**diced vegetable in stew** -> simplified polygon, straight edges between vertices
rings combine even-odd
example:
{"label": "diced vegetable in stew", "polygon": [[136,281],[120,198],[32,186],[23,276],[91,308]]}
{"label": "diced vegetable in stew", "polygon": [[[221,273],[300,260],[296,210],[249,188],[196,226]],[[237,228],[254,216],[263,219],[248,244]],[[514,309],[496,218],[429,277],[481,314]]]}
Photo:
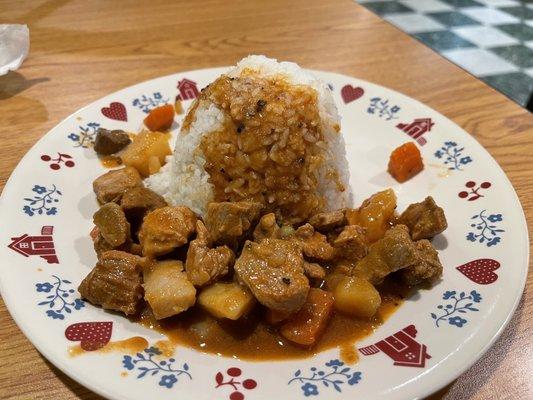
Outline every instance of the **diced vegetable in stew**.
{"label": "diced vegetable in stew", "polygon": [[297,344],[305,346],[311,346],[318,340],[325,329],[332,312],[334,300],[333,296],[330,292],[312,287],[309,292],[306,301],[300,310],[289,318],[280,328],[280,333],[287,339]]}
{"label": "diced vegetable in stew", "polygon": [[134,167],[143,177],[147,177],[152,173],[157,172],[161,166],[165,164],[165,160],[166,156],[170,155],[171,151],[166,134],[159,132],[151,132],[145,131],[135,136],[132,143],[121,153],[121,158],[125,166]]}
{"label": "diced vegetable in stew", "polygon": [[379,293],[372,284],[366,280],[361,278],[345,276],[338,283],[333,291],[335,308],[340,311],[346,314],[361,318],[369,318],[375,315],[381,303],[381,298]]}
{"label": "diced vegetable in stew", "polygon": [[230,283],[216,283],[202,290],[198,298],[199,304],[212,315],[217,318],[226,318],[232,320],[236,320],[248,313],[252,309],[256,302],[251,292],[247,289],[236,282]]}
{"label": "diced vegetable in stew", "polygon": [[144,121],[145,126],[151,131],[165,131],[169,129],[172,125],[174,118],[175,110],[173,106],[169,104],[152,109]]}
{"label": "diced vegetable in stew", "polygon": [[398,182],[402,183],[410,179],[423,170],[423,162],[420,151],[414,142],[408,142],[396,148],[391,154],[388,166],[388,171]]}
{"label": "diced vegetable in stew", "polygon": [[347,211],[347,217],[349,225],[358,225],[366,229],[366,238],[370,244],[383,237],[385,233],[391,226],[391,222],[393,218],[396,207],[396,195],[392,189],[388,189],[377,193],[365,200],[357,210],[351,210]]}

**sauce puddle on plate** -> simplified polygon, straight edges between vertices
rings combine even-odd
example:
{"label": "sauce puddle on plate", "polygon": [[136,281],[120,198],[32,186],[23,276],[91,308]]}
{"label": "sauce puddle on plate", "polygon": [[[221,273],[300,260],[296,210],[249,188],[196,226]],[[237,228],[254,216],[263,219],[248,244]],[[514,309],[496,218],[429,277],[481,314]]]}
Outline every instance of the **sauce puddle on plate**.
{"label": "sauce puddle on plate", "polygon": [[[117,352],[129,354],[134,354],[143,350],[148,347],[148,341],[142,337],[137,336],[118,341],[110,342],[101,348],[97,350],[90,352],[104,353]],[[74,357],[79,356],[83,354],[90,353],[83,349],[79,345],[68,347],[69,356]]]}
{"label": "sauce puddle on plate", "polygon": [[252,313],[238,321],[217,320],[198,308],[191,309],[174,317],[159,321],[154,318],[149,308],[145,309],[136,321],[167,336],[169,342],[159,347],[163,352],[170,342],[173,348],[177,345],[193,348],[202,352],[246,360],[261,361],[306,358],[331,348],[340,348],[340,358],[347,363],[356,363],[358,358],[355,343],[370,334],[398,309],[408,295],[409,290],[395,285],[381,289],[382,303],[376,316],[368,320],[354,318],[337,312],[333,314],[320,341],[311,348],[300,347],[289,342],[277,332],[277,328],[264,322],[263,314],[265,310],[259,307]]}

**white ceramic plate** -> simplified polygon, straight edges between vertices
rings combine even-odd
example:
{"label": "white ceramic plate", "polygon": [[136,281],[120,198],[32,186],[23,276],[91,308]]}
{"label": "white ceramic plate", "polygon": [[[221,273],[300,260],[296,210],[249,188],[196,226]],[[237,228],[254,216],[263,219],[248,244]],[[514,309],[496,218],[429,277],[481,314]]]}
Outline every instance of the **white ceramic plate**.
{"label": "white ceramic plate", "polygon": [[[399,197],[399,210],[431,194],[446,211],[450,228],[434,240],[445,268],[443,279],[430,290],[418,291],[382,326],[358,344],[360,359],[356,365],[342,365],[337,348],[307,359],[270,362],[249,362],[206,354],[181,346],[171,358],[159,355],[155,345],[162,335],[81,301],[76,287],[97,261],[88,234],[97,205],[92,189],[92,181],[105,171],[90,147],[97,127],[138,131],[148,110],[181,95],[187,107],[200,89],[227,69],[219,68],[174,74],[135,85],[97,101],[70,116],[45,135],[23,158],[4,188],[0,210],[1,293],[16,323],[42,354],[72,378],[96,392],[111,399],[293,399],[311,397],[326,399],[411,399],[423,397],[444,386],[472,365],[490,346],[508,322],[522,294],[528,266],[528,235],[524,215],[512,186],[493,158],[466,132],[434,110],[410,98],[374,84],[334,73],[316,72],[330,86],[342,117],[342,131],[345,137],[356,204],[378,190],[392,186]],[[416,140],[426,162],[424,172],[400,185],[385,172],[391,150],[409,140]],[[150,345],[138,354],[94,351],[72,358],[67,350],[81,340],[90,347],[91,335],[116,341],[136,336],[144,337]]]}

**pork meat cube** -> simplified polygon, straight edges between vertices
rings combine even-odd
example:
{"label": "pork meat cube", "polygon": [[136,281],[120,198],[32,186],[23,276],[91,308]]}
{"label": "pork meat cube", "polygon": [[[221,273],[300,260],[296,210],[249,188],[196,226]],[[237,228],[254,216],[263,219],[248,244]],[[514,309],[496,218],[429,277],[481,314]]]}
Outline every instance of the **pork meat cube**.
{"label": "pork meat cube", "polygon": [[324,232],[328,232],[332,230],[343,226],[347,224],[347,220],[345,214],[345,210],[341,209],[336,211],[326,212],[316,214],[311,217],[308,222],[318,231]]}
{"label": "pork meat cube", "polygon": [[227,275],[230,267],[234,264],[235,258],[234,252],[226,246],[221,246],[211,249],[212,243],[209,233],[203,223],[198,220],[196,224],[197,237],[190,244],[188,249],[185,267],[188,278],[195,286],[199,287],[207,285],[214,282],[223,276]]}
{"label": "pork meat cube", "polygon": [[210,233],[214,243],[232,246],[238,243],[243,236],[249,232],[251,228],[258,221],[263,205],[259,203],[242,201],[244,202],[213,202],[208,205],[207,213],[205,219],[205,224]]}
{"label": "pork meat cube", "polygon": [[155,210],[147,214],[144,219],[139,234],[139,238],[144,256],[157,257],[168,253],[186,244],[190,236],[195,232],[196,216],[189,208],[183,206],[173,207],[167,206]]}
{"label": "pork meat cube", "polygon": [[100,127],[97,131],[94,145],[94,149],[97,154],[102,155],[109,155],[117,153],[131,143],[131,139],[127,133],[121,130],[108,130]]}
{"label": "pork meat cube", "polygon": [[307,258],[320,261],[328,261],[333,259],[335,255],[335,250],[328,242],[326,236],[314,230],[313,226],[308,223],[297,229],[293,237],[302,247],[303,253]]}
{"label": "pork meat cube", "polygon": [[299,310],[304,303],[310,287],[308,279],[304,274],[304,261],[299,245],[293,241],[267,238],[258,243],[246,241],[241,254],[237,260],[234,267],[237,278],[243,284],[248,287],[259,302],[269,308],[280,311],[293,312]]}
{"label": "pork meat cube", "polygon": [[254,241],[258,242],[265,238],[281,238],[281,229],[277,223],[276,218],[274,213],[269,213],[262,216],[255,228],[253,234]]}
{"label": "pork meat cube", "polygon": [[120,204],[128,220],[132,227],[132,232],[137,232],[141,225],[145,215],[150,211],[167,206],[167,203],[162,196],[147,188],[143,187],[136,187],[126,191],[123,195]]}
{"label": "pork meat cube", "polygon": [[421,240],[415,243],[415,244],[419,260],[413,265],[398,272],[403,282],[410,286],[417,285],[423,283],[432,283],[442,276],[443,267],[438,257],[438,253],[429,240]]}
{"label": "pork meat cube", "polygon": [[102,254],[93,270],[89,273],[81,283],[78,289],[82,297],[89,301],[90,303],[101,306],[105,309],[113,310],[122,312],[127,315],[134,314],[138,311],[142,299],[143,293],[141,273],[141,258],[122,251],[111,250]]}
{"label": "pork meat cube", "polygon": [[316,263],[304,262],[304,272],[307,277],[311,279],[324,279],[326,275],[326,272],[324,268],[320,265]]}
{"label": "pork meat cube", "polygon": [[113,170],[106,173],[95,179],[93,183],[93,189],[99,202],[103,204],[110,202],[119,202],[124,192],[131,188],[143,185],[142,180],[137,170],[131,167],[124,167],[124,168]]}
{"label": "pork meat cube", "polygon": [[131,241],[130,234],[130,226],[122,209],[118,204],[111,202],[103,205],[97,210],[93,216],[93,221],[103,239],[113,248],[116,248],[126,243]]}
{"label": "pork meat cube", "polygon": [[374,285],[381,283],[386,276],[398,270],[409,267],[417,263],[419,259],[417,250],[409,235],[409,229],[404,225],[396,225],[388,230],[383,238],[371,245],[368,255],[361,259],[352,270],[351,275],[366,279]]}
{"label": "pork meat cube", "polygon": [[400,216],[397,223],[406,225],[409,228],[412,239],[416,241],[423,239],[430,239],[445,230],[448,225],[443,209],[437,205],[432,197],[428,196],[423,202],[411,204]]}
{"label": "pork meat cube", "polygon": [[357,225],[346,225],[333,242],[333,246],[336,251],[336,257],[340,260],[345,260],[351,263],[356,263],[368,254],[368,247],[365,233],[365,229]]}
{"label": "pork meat cube", "polygon": [[93,246],[98,258],[104,253],[111,250],[123,250],[125,249],[116,248],[109,244],[98,231],[97,234],[93,240]]}
{"label": "pork meat cube", "polygon": [[196,290],[183,270],[183,262],[175,260],[167,260],[158,262],[151,260],[146,262],[143,271],[144,283],[143,285],[145,293],[144,298],[149,304],[156,319],[163,319],[180,313],[186,310],[195,304],[196,298]]}

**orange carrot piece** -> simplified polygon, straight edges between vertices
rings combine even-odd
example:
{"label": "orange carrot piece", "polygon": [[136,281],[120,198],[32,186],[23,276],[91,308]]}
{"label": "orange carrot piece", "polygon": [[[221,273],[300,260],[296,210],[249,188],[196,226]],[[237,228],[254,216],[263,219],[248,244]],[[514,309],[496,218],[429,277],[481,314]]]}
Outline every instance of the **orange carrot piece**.
{"label": "orange carrot piece", "polygon": [[305,346],[312,346],[320,337],[325,329],[332,312],[334,300],[332,293],[316,288],[311,288],[305,303],[299,311],[292,316],[281,326],[280,331],[281,335],[287,339],[297,344]]}
{"label": "orange carrot piece", "polygon": [[403,183],[423,170],[424,166],[420,151],[416,145],[412,142],[408,142],[396,148],[391,154],[388,166],[388,171],[398,182]]}
{"label": "orange carrot piece", "polygon": [[173,106],[169,104],[152,109],[144,121],[145,126],[151,131],[163,131],[168,130],[171,126],[174,119],[174,115],[175,111]]}

